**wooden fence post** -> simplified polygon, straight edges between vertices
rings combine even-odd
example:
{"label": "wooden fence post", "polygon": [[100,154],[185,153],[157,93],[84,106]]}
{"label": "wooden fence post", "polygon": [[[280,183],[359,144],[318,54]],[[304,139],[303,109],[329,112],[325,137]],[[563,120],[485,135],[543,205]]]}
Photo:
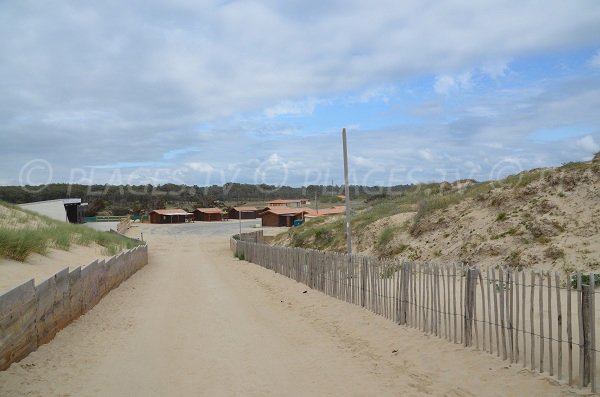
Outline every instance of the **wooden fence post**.
{"label": "wooden fence post", "polygon": [[589,285],[582,285],[582,303],[583,335],[583,341],[579,342],[583,345],[583,387],[588,386],[590,382],[592,365],[591,364],[592,359],[591,348],[592,332],[594,316],[592,312],[592,301],[594,294],[593,286]]}

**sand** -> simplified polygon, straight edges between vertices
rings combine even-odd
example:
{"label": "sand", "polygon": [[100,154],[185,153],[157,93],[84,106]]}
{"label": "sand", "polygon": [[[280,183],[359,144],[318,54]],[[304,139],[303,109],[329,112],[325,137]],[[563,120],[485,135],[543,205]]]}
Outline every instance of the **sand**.
{"label": "sand", "polygon": [[92,244],[87,247],[74,245],[67,251],[55,249],[49,249],[47,254],[43,256],[35,253],[30,255],[25,262],[20,262],[4,258],[0,258],[0,295],[23,283],[32,279],[38,284],[65,268],[68,267],[72,269],[78,266],[85,266],[97,259],[105,259],[110,257],[104,254],[104,248],[96,244]]}
{"label": "sand", "polygon": [[397,325],[358,307],[333,299],[268,270],[233,258],[228,249],[228,239],[221,236],[173,236],[145,233],[150,245],[150,263],[105,297],[96,307],[59,333],[54,340],[0,374],[0,396],[282,396],[511,396],[524,395],[535,396],[570,395],[569,389],[548,378],[509,364],[487,354],[469,350]]}

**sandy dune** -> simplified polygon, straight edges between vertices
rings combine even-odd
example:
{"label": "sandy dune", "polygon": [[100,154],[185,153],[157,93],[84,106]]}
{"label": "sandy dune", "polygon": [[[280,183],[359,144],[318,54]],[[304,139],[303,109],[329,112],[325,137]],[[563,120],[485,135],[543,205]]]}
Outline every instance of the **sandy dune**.
{"label": "sandy dune", "polygon": [[103,299],[95,308],[58,334],[54,340],[0,374],[0,396],[7,396],[320,396],[401,396],[424,395],[446,396],[569,395],[569,390],[555,381],[508,364],[486,354],[471,351],[396,325],[362,309],[324,296],[293,281],[254,265],[232,258],[226,237],[168,235],[147,233],[150,246],[150,263]]}
{"label": "sandy dune", "polygon": [[19,285],[32,279],[38,284],[67,267],[72,269],[78,266],[85,266],[97,259],[108,259],[110,256],[105,255],[105,249],[94,243],[87,247],[74,245],[67,251],[55,249],[49,249],[47,255],[42,255],[34,253],[29,256],[25,262],[19,262],[4,258],[0,258],[0,295]]}

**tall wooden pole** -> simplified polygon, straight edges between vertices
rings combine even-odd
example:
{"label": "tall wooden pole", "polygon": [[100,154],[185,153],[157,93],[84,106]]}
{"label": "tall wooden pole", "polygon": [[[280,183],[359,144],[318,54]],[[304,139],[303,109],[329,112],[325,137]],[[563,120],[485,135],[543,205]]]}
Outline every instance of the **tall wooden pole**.
{"label": "tall wooden pole", "polygon": [[239,225],[239,239],[241,242],[242,238],[242,223],[241,218],[242,220],[241,210],[238,211]]}
{"label": "tall wooden pole", "polygon": [[350,218],[350,196],[349,191],[348,168],[347,143],[346,140],[346,130],[344,127],[342,131],[343,145],[344,171],[345,191],[346,218],[346,229],[347,249],[348,255],[352,255],[351,227]]}

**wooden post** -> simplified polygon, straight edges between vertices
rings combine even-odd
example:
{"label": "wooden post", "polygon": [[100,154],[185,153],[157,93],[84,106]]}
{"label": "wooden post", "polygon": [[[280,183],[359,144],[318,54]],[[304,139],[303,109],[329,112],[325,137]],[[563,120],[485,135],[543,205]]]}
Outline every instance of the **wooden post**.
{"label": "wooden post", "polygon": [[[479,269],[474,267],[473,271],[472,280],[472,326],[474,328],[475,334],[476,345],[476,349],[479,350],[479,339],[477,309],[477,304],[476,300],[477,294],[476,295],[477,289],[477,285]],[[485,332],[484,335],[485,337]]]}
{"label": "wooden post", "polygon": [[413,302],[413,315],[414,319],[413,326],[414,328],[418,328],[418,321],[419,311],[418,307],[417,278],[417,266],[415,263],[411,263],[411,269],[413,288],[413,294],[412,298]]}
{"label": "wooden post", "polygon": [[526,330],[525,332],[526,324],[526,313],[525,315],[526,307],[526,279],[525,272],[521,270],[522,288],[522,324],[523,346],[523,367],[525,368],[527,364],[527,356],[526,335]]}
{"label": "wooden post", "polygon": [[446,304],[447,318],[448,340],[448,341],[452,341],[452,333],[451,324],[452,320],[451,311],[451,289],[450,284],[451,280],[450,269],[449,267],[446,267],[446,273],[447,277],[446,279],[448,288],[447,289],[447,299]]}
{"label": "wooden post", "polygon": [[557,367],[558,375],[558,380],[562,379],[563,350],[562,329],[562,308],[561,301],[560,284],[560,280],[559,273],[555,271],[555,285],[557,304],[558,333],[558,369]]}
{"label": "wooden post", "polygon": [[568,384],[572,386],[573,376],[573,355],[572,332],[571,297],[571,276],[569,273],[567,276],[567,331],[568,353]]}
{"label": "wooden post", "polygon": [[494,314],[495,326],[496,348],[497,356],[500,357],[500,343],[499,332],[498,313],[499,315],[498,306],[498,286],[496,283],[495,269],[492,269],[492,286],[494,293]]}
{"label": "wooden post", "polygon": [[549,327],[548,338],[549,363],[549,372],[550,376],[554,376],[553,348],[553,334],[552,330],[553,326],[552,321],[552,288],[551,284],[552,280],[550,272],[547,272],[548,290],[548,323]]}
{"label": "wooden post", "polygon": [[596,393],[596,355],[595,332],[595,274],[591,272],[590,277],[590,309],[589,314],[590,331],[591,337],[590,342],[591,364],[590,368],[591,388],[592,393]]}
{"label": "wooden post", "polygon": [[442,335],[441,327],[442,319],[442,313],[443,311],[441,307],[441,291],[442,291],[440,287],[440,266],[436,266],[436,277],[437,287],[436,291],[437,295],[437,305],[438,315],[437,313],[438,320],[437,324],[438,330],[438,335],[441,339]]}
{"label": "wooden post", "polygon": [[454,331],[454,342],[456,345],[457,341],[457,316],[456,295],[456,267],[457,266],[453,265],[453,315],[454,323],[453,321]]}
{"label": "wooden post", "polygon": [[482,312],[483,310],[482,317],[482,321],[483,327],[482,331],[483,351],[487,351],[486,342],[486,320],[487,320],[486,316],[485,295],[483,278],[480,270],[478,268],[478,275],[480,284],[481,296]]}
{"label": "wooden post", "polygon": [[344,127],[342,131],[343,148],[344,170],[345,194],[346,218],[346,227],[345,227],[347,243],[347,250],[348,256],[352,254],[351,226],[350,203],[349,181],[348,176],[348,158],[347,149],[346,130]]}
{"label": "wooden post", "polygon": [[423,320],[424,332],[428,333],[429,316],[428,309],[429,311],[428,301],[429,303],[428,286],[428,265],[422,265],[423,271]]}
{"label": "wooden post", "polygon": [[507,269],[507,299],[508,311],[507,309],[508,316],[508,320],[509,342],[510,362],[513,363],[514,361],[514,340],[513,311],[513,276],[512,269]]}
{"label": "wooden post", "polygon": [[490,275],[490,270],[491,269],[487,268],[487,276],[486,280],[487,288],[487,303],[488,307],[489,333],[489,350],[490,354],[493,354],[492,330],[493,326],[492,321],[491,300],[490,287],[491,282]]}
{"label": "wooden post", "polygon": [[499,288],[501,289],[500,294],[500,314],[502,345],[502,359],[505,360],[507,359],[506,336],[505,310],[505,300],[504,298],[505,294],[505,290],[503,272],[502,268],[500,268],[498,277],[499,283]]}
{"label": "wooden post", "polygon": [[540,330],[540,365],[539,372],[542,373],[544,372],[544,337],[543,312],[544,308],[543,299],[543,271],[540,271],[539,276],[539,280],[540,284],[539,287],[539,314],[540,320],[539,318]]}
{"label": "wooden post", "polygon": [[592,359],[591,348],[592,330],[593,326],[592,322],[594,317],[592,311],[593,286],[589,285],[582,285],[582,301],[583,331],[583,344],[584,350],[583,355],[584,359],[583,366],[583,387],[589,385],[591,378],[591,371],[592,367],[591,363]]}
{"label": "wooden post", "polygon": [[448,337],[447,317],[446,310],[446,302],[447,304],[446,298],[447,294],[446,293],[446,281],[444,277],[444,267],[441,267],[442,286],[443,290],[444,304],[442,311],[443,311],[444,331],[444,338],[447,339]]}
{"label": "wooden post", "polygon": [[584,384],[584,328],[582,300],[583,291],[582,288],[582,283],[581,272],[577,272],[577,287],[578,311],[579,345],[579,388],[583,388]]}
{"label": "wooden post", "polygon": [[366,258],[362,258],[361,261],[361,306],[364,308],[366,304],[366,273],[367,263]]}
{"label": "wooden post", "polygon": [[530,273],[531,290],[530,299],[530,324],[531,346],[531,370],[535,370],[535,334],[534,311],[534,300],[535,296],[534,292],[535,288],[535,274],[532,270]]}
{"label": "wooden post", "polygon": [[471,346],[471,329],[470,327],[471,315],[470,311],[471,307],[470,297],[471,299],[470,287],[471,283],[470,278],[471,269],[467,268],[466,270],[465,285],[463,298],[462,300],[464,309],[462,313],[463,345],[464,346]]}
{"label": "wooden post", "polygon": [[465,343],[464,342],[465,335],[464,334],[464,301],[463,286],[463,282],[464,266],[461,266],[460,271],[460,292],[459,296],[460,312],[460,321],[461,325],[460,330],[461,330],[460,339],[461,344]]}
{"label": "wooden post", "polygon": [[514,338],[515,346],[515,362],[518,363],[520,358],[519,345],[519,328],[520,312],[519,289],[519,273],[517,272],[514,282],[515,292],[515,296],[516,300],[515,305],[516,310],[515,321],[516,325],[515,326],[515,340]]}

